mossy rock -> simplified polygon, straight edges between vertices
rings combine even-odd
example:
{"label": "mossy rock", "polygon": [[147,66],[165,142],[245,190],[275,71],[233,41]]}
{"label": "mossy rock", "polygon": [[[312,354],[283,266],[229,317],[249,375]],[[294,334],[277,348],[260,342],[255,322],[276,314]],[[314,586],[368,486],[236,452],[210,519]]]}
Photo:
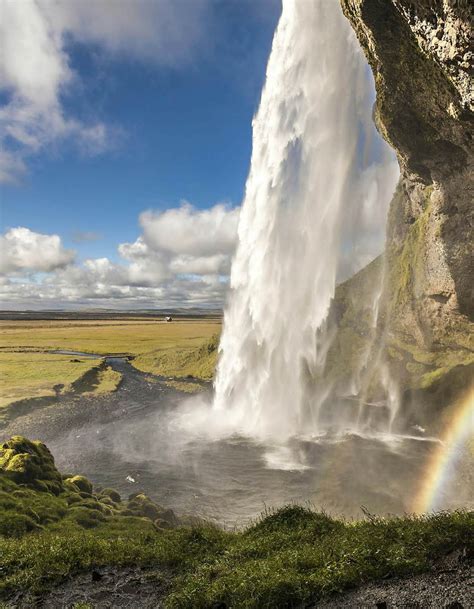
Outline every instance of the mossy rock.
{"label": "mossy rock", "polygon": [[104,505],[113,510],[117,510],[119,506],[118,505],[117,503],[107,496],[98,496],[97,498],[100,503]]}
{"label": "mossy rock", "polygon": [[83,507],[88,509],[95,510],[102,512],[106,512],[107,511],[105,506],[95,499],[90,498],[92,499],[82,499],[80,502],[74,503],[74,508],[77,507]]}
{"label": "mossy rock", "polygon": [[92,484],[85,476],[77,475],[67,479],[65,482],[72,484],[82,493],[87,493],[87,496],[92,496],[93,486]]}
{"label": "mossy rock", "polygon": [[101,496],[105,496],[109,498],[114,502],[116,503],[120,503],[121,501],[121,497],[119,493],[115,490],[110,488],[104,488],[100,493]]}
{"label": "mossy rock", "polygon": [[45,445],[38,441],[31,441],[21,436],[14,436],[9,440],[3,443],[0,448],[0,471],[17,483],[33,487],[41,491],[59,494],[63,489],[61,476],[55,466],[53,456]]}
{"label": "mossy rock", "polygon": [[127,504],[127,508],[124,512],[125,515],[129,515],[145,517],[153,521],[161,517],[165,509],[155,504],[147,495],[140,493],[130,499]]}
{"label": "mossy rock", "polygon": [[79,503],[83,501],[83,499],[78,493],[74,493],[69,495],[68,495],[66,500],[68,505],[73,505]]}

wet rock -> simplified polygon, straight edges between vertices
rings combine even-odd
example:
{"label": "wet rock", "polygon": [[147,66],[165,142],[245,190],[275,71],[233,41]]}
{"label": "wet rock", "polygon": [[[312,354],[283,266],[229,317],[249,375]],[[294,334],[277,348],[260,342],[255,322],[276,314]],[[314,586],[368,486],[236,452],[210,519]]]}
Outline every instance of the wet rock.
{"label": "wet rock", "polygon": [[[474,157],[472,143],[474,136],[474,89],[467,69],[471,69],[472,3],[460,2],[341,0],[344,13],[351,23],[374,73],[377,94],[374,117],[378,130],[396,152],[401,172],[400,180],[390,206],[386,235],[383,290],[378,302],[378,315],[375,342],[380,338],[382,356],[367,365],[366,393],[372,400],[383,394],[384,382],[379,373],[381,360],[392,378],[407,391],[401,397],[400,412],[419,421],[437,421],[436,409],[455,400],[472,379],[474,323],[474,302],[472,288],[474,253],[472,246],[474,215],[472,200]],[[364,317],[355,311],[351,319],[343,320],[343,327],[334,343],[339,345],[342,356],[353,347],[364,349]],[[345,300],[356,302],[353,286],[346,286]],[[339,353],[330,354],[329,361],[337,361]],[[412,404],[417,404],[417,412],[411,412]],[[456,374],[459,385],[449,375]]]}

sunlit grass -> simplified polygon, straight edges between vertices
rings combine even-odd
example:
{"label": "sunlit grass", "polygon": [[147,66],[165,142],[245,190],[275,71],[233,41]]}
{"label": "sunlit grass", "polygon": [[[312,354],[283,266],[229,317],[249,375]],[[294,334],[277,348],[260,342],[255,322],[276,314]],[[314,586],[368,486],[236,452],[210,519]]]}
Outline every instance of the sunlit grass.
{"label": "sunlit grass", "polygon": [[[0,321],[0,407],[27,398],[55,395],[54,385],[65,385],[65,390],[91,368],[99,364],[100,360],[51,354],[46,352],[53,350],[66,350],[103,355],[124,353],[136,357],[131,363],[141,370],[153,374],[183,378],[189,375],[208,380],[213,377],[217,353],[213,345],[210,351],[208,347],[213,336],[220,331],[220,320],[193,320],[166,322],[165,321],[133,320],[76,321]],[[102,373],[95,393],[111,391],[118,385],[120,379],[110,371]]]}
{"label": "sunlit grass", "polygon": [[72,383],[77,380],[90,369],[101,362],[97,359],[83,359],[67,356],[33,352],[0,352],[0,406],[5,406],[18,400],[55,395],[55,385],[64,385],[63,391]]}
{"label": "sunlit grass", "polygon": [[356,522],[347,522],[291,505],[265,517],[262,521],[242,532],[227,532],[209,525],[180,528],[168,531],[155,531],[147,523],[136,520],[128,522],[115,519],[108,525],[106,521],[92,531],[64,530],[56,524],[56,530],[27,534],[18,539],[0,539],[0,595],[26,587],[34,593],[65,579],[72,573],[108,565],[164,568],[172,576],[171,591],[165,606],[171,609],[206,609],[220,606],[251,609],[273,609],[305,606],[331,594],[382,578],[407,576],[429,571],[434,561],[453,550],[472,545],[473,514],[465,512],[445,513],[425,517],[377,518]]}
{"label": "sunlit grass", "polygon": [[115,391],[118,387],[122,379],[122,375],[120,372],[113,370],[110,365],[99,371],[97,377],[97,381],[94,385],[91,391],[86,393],[85,395],[103,395]]}
{"label": "sunlit grass", "polygon": [[196,320],[167,323],[160,321],[127,320],[123,321],[110,320],[100,321],[40,321],[16,322],[8,321],[0,322],[0,343],[3,349],[16,349],[35,348],[43,350],[56,350],[60,349],[102,354],[115,354],[126,353],[132,355],[138,355],[158,350],[195,347],[220,330],[220,321],[202,321]]}

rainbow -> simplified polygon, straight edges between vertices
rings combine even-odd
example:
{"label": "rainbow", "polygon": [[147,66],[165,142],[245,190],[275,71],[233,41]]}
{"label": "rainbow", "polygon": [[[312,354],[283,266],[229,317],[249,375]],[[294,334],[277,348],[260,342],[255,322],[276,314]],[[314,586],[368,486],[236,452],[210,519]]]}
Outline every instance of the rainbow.
{"label": "rainbow", "polygon": [[440,509],[444,489],[451,479],[462,449],[467,441],[474,433],[474,384],[462,398],[457,401],[455,405],[454,415],[450,420],[440,439],[441,441],[428,460],[419,490],[415,497],[412,508],[414,513],[424,513]]}

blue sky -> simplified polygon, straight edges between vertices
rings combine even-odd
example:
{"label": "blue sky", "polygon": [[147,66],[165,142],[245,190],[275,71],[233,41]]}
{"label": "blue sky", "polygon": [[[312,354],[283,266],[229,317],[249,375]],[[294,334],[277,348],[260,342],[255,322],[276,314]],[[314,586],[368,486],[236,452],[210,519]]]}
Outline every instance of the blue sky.
{"label": "blue sky", "polygon": [[[0,271],[1,304],[3,309],[79,308],[103,307],[124,309],[221,306],[225,298],[231,261],[236,245],[239,213],[251,156],[251,123],[259,102],[273,35],[281,10],[281,0],[3,0],[0,31],[3,45],[0,60],[0,182],[1,206]],[[386,205],[379,202],[385,184],[393,185],[397,172],[393,156],[372,127],[370,99],[362,122],[369,124],[370,144],[360,149],[361,172],[380,161],[384,176],[366,172],[374,201],[365,200],[365,213],[353,209],[359,228],[348,222],[351,232],[343,237],[349,265],[344,274],[348,276],[382,250]]]}
{"label": "blue sky", "polygon": [[[178,205],[183,198],[200,210],[224,201],[236,206],[241,200],[251,152],[251,120],[258,103],[272,37],[280,10],[279,1],[265,0],[256,6],[249,0],[207,2],[202,38],[193,49],[191,58],[184,60],[179,57],[164,65],[151,56],[127,49],[112,53],[99,40],[85,41],[73,31],[64,33],[63,48],[75,81],[62,91],[60,98],[64,114],[85,122],[99,122],[111,131],[111,144],[101,153],[86,153],[77,149],[72,138],[59,138],[42,147],[39,152],[25,154],[26,171],[11,183],[2,184],[2,229],[26,226],[34,232],[59,235],[65,247],[75,248],[80,258],[105,256],[117,261],[117,244],[137,238],[140,232],[137,216],[146,209],[161,210]],[[180,26],[194,0],[184,2],[176,26]]]}
{"label": "blue sky", "polygon": [[0,33],[5,43],[0,63],[0,154],[1,208],[0,265],[3,308],[145,308],[183,306],[220,306],[225,294],[232,254],[235,248],[239,210],[251,156],[251,122],[258,105],[273,34],[281,9],[280,0],[84,0],[80,2],[44,0],[3,3]]}

